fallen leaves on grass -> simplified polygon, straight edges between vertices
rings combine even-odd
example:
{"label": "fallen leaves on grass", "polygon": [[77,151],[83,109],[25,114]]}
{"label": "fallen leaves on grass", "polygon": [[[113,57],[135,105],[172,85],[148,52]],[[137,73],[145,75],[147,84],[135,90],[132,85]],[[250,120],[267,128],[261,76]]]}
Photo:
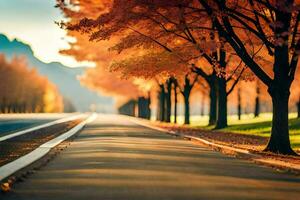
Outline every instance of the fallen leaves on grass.
{"label": "fallen leaves on grass", "polygon": [[155,125],[161,128],[178,133],[190,136],[198,137],[203,139],[214,143],[247,150],[254,153],[259,154],[265,158],[277,160],[286,162],[294,164],[300,164],[300,160],[299,156],[294,156],[280,155],[268,152],[263,152],[264,147],[267,146],[268,138],[259,136],[234,133],[228,132],[224,132],[213,130],[208,130],[197,128],[193,128],[187,125],[178,125],[167,123],[151,122]]}

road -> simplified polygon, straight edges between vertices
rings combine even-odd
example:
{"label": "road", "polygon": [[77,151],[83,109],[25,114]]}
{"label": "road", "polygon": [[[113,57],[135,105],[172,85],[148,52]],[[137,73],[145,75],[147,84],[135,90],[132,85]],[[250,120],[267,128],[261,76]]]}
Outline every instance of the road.
{"label": "road", "polygon": [[174,138],[166,134],[134,124],[124,117],[100,115],[93,123],[89,124],[71,144],[68,148],[61,153],[53,160],[23,182],[14,185],[13,191],[0,197],[1,199],[14,200],[80,200],[175,200],[240,199],[244,200],[253,199],[299,199],[300,193],[300,178],[293,175],[277,172],[273,169],[257,165],[248,161],[236,159],[208,149],[188,141]]}
{"label": "road", "polygon": [[13,132],[21,130],[35,126],[52,121],[68,116],[70,114],[0,114],[0,136],[2,136],[10,133]]}

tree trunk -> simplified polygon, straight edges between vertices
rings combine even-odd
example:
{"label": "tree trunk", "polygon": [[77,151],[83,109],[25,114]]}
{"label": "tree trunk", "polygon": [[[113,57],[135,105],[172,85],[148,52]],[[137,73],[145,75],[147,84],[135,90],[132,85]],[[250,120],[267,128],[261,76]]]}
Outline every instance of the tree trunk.
{"label": "tree trunk", "polygon": [[166,100],[166,110],[165,115],[166,113],[165,120],[166,122],[170,122],[171,120],[170,121],[171,117],[171,106],[172,108],[171,101],[171,95],[172,87],[172,83],[171,79],[169,79],[166,84],[167,85]]}
{"label": "tree trunk", "polygon": [[[130,100],[124,104],[119,107],[118,109],[118,113],[123,115],[134,116],[135,116],[135,111],[136,101],[131,99],[132,100]],[[25,110],[26,110],[25,106],[24,109]],[[69,111],[69,109],[66,110]]]}
{"label": "tree trunk", "polygon": [[275,40],[279,38],[284,41],[282,45],[276,45],[274,49],[274,64],[273,68],[274,74],[274,78],[272,84],[269,85],[268,91],[272,98],[273,114],[271,136],[265,151],[270,151],[275,153],[284,154],[289,154],[294,155],[296,154],[292,149],[290,145],[289,133],[288,114],[288,105],[290,94],[290,90],[291,80],[289,74],[289,65],[290,67],[289,58],[288,35],[282,35],[289,31],[291,19],[291,13],[287,12],[282,12],[280,9],[275,12],[277,22],[284,22],[280,28],[275,29],[276,35]]}
{"label": "tree trunk", "polygon": [[257,96],[255,100],[255,108],[254,117],[259,117],[260,111],[260,100],[258,96]]}
{"label": "tree trunk", "polygon": [[300,96],[298,100],[296,107],[297,105],[297,117],[299,120],[300,116]]}
{"label": "tree trunk", "polygon": [[208,126],[217,124],[216,123],[217,115],[217,100],[216,83],[216,72],[213,67],[213,73],[210,75],[208,75],[201,70],[195,71],[198,75],[204,78],[207,83],[209,87],[209,122]]}
{"label": "tree trunk", "polygon": [[189,101],[190,93],[186,91],[185,93],[184,91],[184,97],[185,111],[185,115],[184,115],[185,117],[184,124],[190,124],[190,106]]}
{"label": "tree trunk", "polygon": [[290,77],[290,70],[289,43],[289,35],[285,33],[290,32],[290,25],[292,17],[291,12],[286,12],[279,9],[275,11],[276,18],[276,22],[282,23],[282,26],[275,29],[275,39],[279,39],[283,40],[282,45],[276,45],[274,49],[274,64],[273,68],[274,74],[274,78],[272,82],[269,86],[268,91],[272,98],[273,110],[273,115],[271,136],[268,144],[265,150],[270,151],[275,153],[295,155],[296,154],[292,149],[290,145],[289,135],[288,114],[288,105],[290,93],[290,88],[292,81],[294,77]]}
{"label": "tree trunk", "polygon": [[300,98],[299,101],[297,103],[297,118],[300,118]]}
{"label": "tree trunk", "polygon": [[241,120],[241,91],[239,87],[238,92],[238,113],[237,111],[238,115],[238,120]]}
{"label": "tree trunk", "polygon": [[149,91],[148,93],[148,97],[146,103],[147,110],[146,117],[147,119],[151,119],[151,107],[150,109],[151,101],[151,95]]}
{"label": "tree trunk", "polygon": [[190,106],[189,102],[190,94],[194,84],[191,84],[190,80],[186,74],[184,88],[181,92],[184,98],[185,111],[184,112],[185,114],[184,115],[185,117],[184,124],[190,124]]}
{"label": "tree trunk", "polygon": [[165,116],[164,118],[165,114],[165,90],[163,85],[162,84],[161,91],[160,104],[160,108],[161,112],[160,115],[160,119],[161,121],[165,121]]}
{"label": "tree trunk", "polygon": [[254,117],[259,117],[260,111],[260,90],[258,82],[257,81],[256,89],[256,93],[255,104]]}
{"label": "tree trunk", "polygon": [[217,92],[215,80],[212,80],[210,84],[209,83],[210,90],[209,97],[210,103],[209,120],[209,125],[214,125],[216,124],[217,114]]}
{"label": "tree trunk", "polygon": [[174,123],[177,123],[177,105],[178,101],[177,96],[177,85],[175,82],[174,87]]}
{"label": "tree trunk", "polygon": [[139,118],[150,119],[150,106],[149,108],[150,102],[150,98],[140,97],[138,99],[138,116]]}
{"label": "tree trunk", "polygon": [[157,119],[160,121],[164,121],[165,111],[165,92],[164,85],[160,84],[162,85],[159,85],[160,89],[159,94],[159,102],[157,115]]}
{"label": "tree trunk", "polygon": [[138,110],[138,117],[141,118],[145,118],[145,101],[144,97],[139,97],[138,100],[137,104]]}
{"label": "tree trunk", "polygon": [[157,96],[157,104],[156,115],[156,119],[157,121],[161,121],[160,117],[161,113],[161,91],[158,91]]}
{"label": "tree trunk", "polygon": [[269,88],[269,92],[272,98],[273,110],[273,116],[272,125],[271,136],[265,151],[270,151],[275,153],[286,154],[295,154],[295,152],[291,149],[290,144],[289,136],[288,115],[288,108],[289,94],[290,96],[289,90],[281,89],[282,88],[276,90],[270,91],[270,89]]}
{"label": "tree trunk", "polygon": [[219,129],[227,127],[227,95],[226,86],[226,82],[225,78],[221,77],[219,77],[218,79],[217,77],[218,87],[217,92],[218,90],[218,95],[217,118],[216,129]]}

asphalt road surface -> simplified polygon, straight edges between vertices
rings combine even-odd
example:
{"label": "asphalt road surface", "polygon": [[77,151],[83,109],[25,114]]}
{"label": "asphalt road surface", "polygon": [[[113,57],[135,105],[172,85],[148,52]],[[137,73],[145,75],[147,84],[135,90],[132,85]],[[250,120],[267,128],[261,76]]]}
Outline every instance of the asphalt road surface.
{"label": "asphalt road surface", "polygon": [[0,117],[0,137],[7,134],[21,130],[46,123],[52,121],[68,116],[70,114],[1,114]]}
{"label": "asphalt road surface", "polygon": [[300,177],[278,172],[270,168],[257,165],[250,162],[223,155],[188,141],[174,138],[166,134],[137,125],[122,117],[116,116],[102,116],[87,126],[76,139],[72,142],[70,146],[44,167],[29,177],[24,182],[18,183],[14,186],[13,191],[0,197],[1,199],[16,200],[125,200],[180,200],[239,199],[243,200],[254,199],[300,199]]}

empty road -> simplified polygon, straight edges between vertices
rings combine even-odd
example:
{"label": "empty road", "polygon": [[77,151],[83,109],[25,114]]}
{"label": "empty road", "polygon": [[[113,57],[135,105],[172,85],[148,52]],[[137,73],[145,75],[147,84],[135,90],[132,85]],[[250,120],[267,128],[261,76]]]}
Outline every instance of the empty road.
{"label": "empty road", "polygon": [[35,126],[36,126],[52,121],[65,117],[69,116],[71,114],[0,114],[0,137],[7,134],[25,129]]}
{"label": "empty road", "polygon": [[178,200],[239,199],[243,200],[254,199],[300,199],[300,178],[295,176],[277,172],[270,168],[260,166],[250,162],[226,156],[185,140],[174,138],[166,134],[137,125],[122,117],[110,115],[100,115],[95,121],[89,124],[71,144],[71,145],[48,164],[22,182],[15,185],[12,192],[2,195],[0,199],[15,200],[108,200]]}

